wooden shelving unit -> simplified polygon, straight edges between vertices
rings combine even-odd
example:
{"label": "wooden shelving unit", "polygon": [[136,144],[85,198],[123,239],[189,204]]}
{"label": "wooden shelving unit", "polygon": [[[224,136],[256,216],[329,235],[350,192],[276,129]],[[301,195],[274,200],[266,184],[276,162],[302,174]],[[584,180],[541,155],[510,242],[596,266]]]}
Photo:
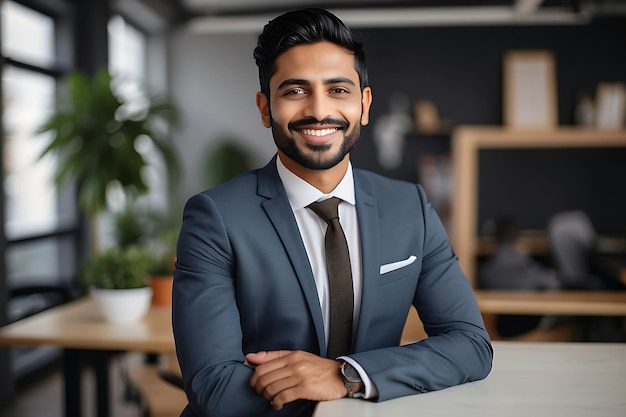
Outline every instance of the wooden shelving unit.
{"label": "wooden shelving unit", "polygon": [[[453,132],[452,142],[453,184],[451,239],[462,269],[471,283],[475,284],[476,274],[476,257],[488,251],[489,240],[479,239],[477,220],[478,210],[479,151],[485,149],[574,148],[617,147],[626,147],[626,130],[604,131],[567,127],[543,130],[515,129],[503,127],[477,127],[461,126]],[[539,240],[533,240],[530,244],[546,245]]]}

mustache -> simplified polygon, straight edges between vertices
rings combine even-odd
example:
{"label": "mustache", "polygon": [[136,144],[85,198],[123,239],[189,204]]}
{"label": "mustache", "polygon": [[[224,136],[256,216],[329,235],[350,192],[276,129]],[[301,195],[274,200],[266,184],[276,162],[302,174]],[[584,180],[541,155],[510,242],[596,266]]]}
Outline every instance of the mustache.
{"label": "mustache", "polygon": [[316,125],[329,125],[338,126],[345,131],[349,127],[349,123],[345,120],[335,119],[328,117],[325,118],[320,121],[313,117],[308,117],[303,119],[302,119],[291,122],[287,125],[289,130],[297,130],[304,126],[315,124]]}

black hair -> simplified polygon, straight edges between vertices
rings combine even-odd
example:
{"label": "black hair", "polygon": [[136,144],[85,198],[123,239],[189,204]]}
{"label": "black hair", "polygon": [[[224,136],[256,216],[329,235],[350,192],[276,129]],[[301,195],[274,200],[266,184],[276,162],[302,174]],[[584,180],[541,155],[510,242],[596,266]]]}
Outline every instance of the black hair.
{"label": "black hair", "polygon": [[303,44],[309,44],[326,41],[331,42],[347,50],[355,56],[355,68],[359,76],[361,89],[368,86],[367,72],[365,55],[361,43],[357,41],[353,33],[338,17],[324,9],[310,8],[288,12],[273,19],[264,26],[263,32],[259,35],[257,45],[254,51],[254,58],[259,70],[260,91],[269,98],[269,82],[271,77],[276,71],[276,59],[289,48]]}

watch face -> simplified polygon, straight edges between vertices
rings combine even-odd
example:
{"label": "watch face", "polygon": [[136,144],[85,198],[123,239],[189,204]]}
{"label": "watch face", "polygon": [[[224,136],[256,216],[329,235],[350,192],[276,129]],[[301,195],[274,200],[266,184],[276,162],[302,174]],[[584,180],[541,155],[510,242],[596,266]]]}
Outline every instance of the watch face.
{"label": "watch face", "polygon": [[342,365],[341,370],[343,375],[346,379],[347,380],[351,382],[358,382],[362,381],[357,371],[353,366],[346,362],[345,361]]}

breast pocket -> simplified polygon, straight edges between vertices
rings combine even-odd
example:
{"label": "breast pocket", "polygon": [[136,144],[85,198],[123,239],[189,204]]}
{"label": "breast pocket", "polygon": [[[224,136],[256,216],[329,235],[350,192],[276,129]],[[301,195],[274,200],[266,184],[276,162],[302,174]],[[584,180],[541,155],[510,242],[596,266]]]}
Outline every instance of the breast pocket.
{"label": "breast pocket", "polygon": [[383,285],[400,280],[401,279],[412,276],[417,277],[419,273],[419,264],[418,259],[414,254],[405,259],[385,264],[380,266],[380,283]]}

